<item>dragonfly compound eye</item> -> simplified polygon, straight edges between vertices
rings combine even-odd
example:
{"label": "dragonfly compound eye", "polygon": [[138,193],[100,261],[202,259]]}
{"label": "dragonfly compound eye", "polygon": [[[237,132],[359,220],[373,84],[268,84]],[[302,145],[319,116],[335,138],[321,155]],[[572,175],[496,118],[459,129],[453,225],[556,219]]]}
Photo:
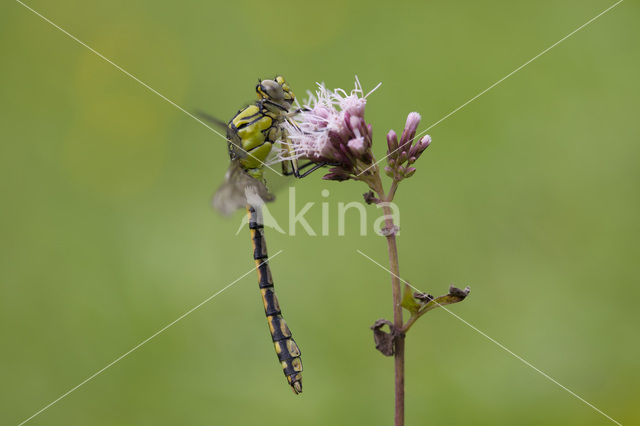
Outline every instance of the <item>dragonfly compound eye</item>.
{"label": "dragonfly compound eye", "polygon": [[256,87],[257,94],[259,99],[265,99],[281,105],[289,106],[293,103],[295,96],[282,76],[278,76],[273,80],[262,80]]}
{"label": "dragonfly compound eye", "polygon": [[285,93],[282,87],[276,81],[272,80],[262,80],[256,89],[259,97],[270,100],[277,103],[281,103],[285,101]]}
{"label": "dragonfly compound eye", "polygon": [[283,76],[277,76],[276,75],[275,80],[282,88],[284,92],[285,96],[285,100],[291,103],[295,100],[295,96],[286,82]]}

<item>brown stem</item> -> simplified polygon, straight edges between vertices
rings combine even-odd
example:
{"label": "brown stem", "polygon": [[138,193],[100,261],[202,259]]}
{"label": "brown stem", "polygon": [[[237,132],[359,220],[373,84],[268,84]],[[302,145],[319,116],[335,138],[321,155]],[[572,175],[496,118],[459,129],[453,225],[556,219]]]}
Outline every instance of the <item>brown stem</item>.
{"label": "brown stem", "polygon": [[401,289],[402,289],[399,276],[399,263],[397,246],[395,225],[393,219],[393,212],[388,204],[393,200],[397,187],[398,182],[395,178],[391,185],[389,192],[386,196],[382,184],[379,173],[375,173],[368,182],[371,189],[377,193],[381,203],[385,220],[386,236],[390,268],[392,274],[391,278],[393,301],[393,320],[394,329],[400,333],[395,337],[394,354],[395,382],[395,405],[394,426],[404,426],[404,396],[405,336],[402,331],[403,327],[403,319],[401,301],[402,297]]}
{"label": "brown stem", "polygon": [[395,370],[395,407],[394,426],[404,426],[404,370],[405,334],[400,334],[395,342],[395,352],[394,356]]}
{"label": "brown stem", "polygon": [[[395,370],[395,411],[394,426],[404,426],[404,355],[405,337],[402,333],[396,337],[395,344],[394,358]],[[393,231],[386,236],[388,248],[390,267],[392,274],[391,280],[392,284],[394,322],[394,329],[400,331],[403,327],[403,322],[401,300],[401,286],[399,278],[399,264],[396,237]],[[394,230],[394,223],[391,214],[391,209],[385,205],[383,211],[386,217],[385,222],[387,229]]]}
{"label": "brown stem", "polygon": [[402,330],[401,331],[402,334],[406,334],[406,333],[411,327],[415,322],[421,315],[412,315],[410,319],[405,323]]}
{"label": "brown stem", "polygon": [[[394,197],[397,187],[397,183],[394,179],[388,195],[385,197],[380,183],[378,192],[381,199],[385,201],[382,205],[383,212],[385,219],[385,225],[388,231],[386,237],[387,242],[390,267],[392,273],[391,280],[392,285],[394,329],[400,331],[403,327],[403,319],[401,301],[401,285],[399,277],[399,263],[396,236],[395,227],[392,214],[392,210],[388,204]],[[394,426],[404,426],[404,399],[405,337],[404,333],[400,333],[396,338],[395,343],[394,359],[395,373],[395,407]]]}
{"label": "brown stem", "polygon": [[396,191],[397,190],[399,181],[398,181],[394,179],[390,187],[389,192],[387,196],[386,201],[389,202],[393,201]]}

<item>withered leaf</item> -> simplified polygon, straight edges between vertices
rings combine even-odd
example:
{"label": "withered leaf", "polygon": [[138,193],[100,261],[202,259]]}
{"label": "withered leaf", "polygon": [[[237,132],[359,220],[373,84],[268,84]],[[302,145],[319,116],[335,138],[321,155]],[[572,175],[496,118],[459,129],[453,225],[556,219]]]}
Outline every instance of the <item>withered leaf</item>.
{"label": "withered leaf", "polygon": [[[394,346],[393,325],[390,321],[383,319],[379,319],[370,327],[373,331],[375,345],[377,350],[386,356],[392,356],[394,353]],[[381,329],[386,325],[390,328],[390,332],[387,332]]]}

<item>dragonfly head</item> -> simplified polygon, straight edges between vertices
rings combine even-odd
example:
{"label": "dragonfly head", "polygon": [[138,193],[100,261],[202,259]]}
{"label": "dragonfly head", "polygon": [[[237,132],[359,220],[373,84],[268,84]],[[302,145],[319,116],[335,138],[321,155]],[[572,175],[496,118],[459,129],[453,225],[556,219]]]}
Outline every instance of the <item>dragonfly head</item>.
{"label": "dragonfly head", "polygon": [[282,107],[288,111],[295,99],[295,96],[282,76],[277,76],[272,80],[260,80],[256,88],[258,99],[269,101]]}

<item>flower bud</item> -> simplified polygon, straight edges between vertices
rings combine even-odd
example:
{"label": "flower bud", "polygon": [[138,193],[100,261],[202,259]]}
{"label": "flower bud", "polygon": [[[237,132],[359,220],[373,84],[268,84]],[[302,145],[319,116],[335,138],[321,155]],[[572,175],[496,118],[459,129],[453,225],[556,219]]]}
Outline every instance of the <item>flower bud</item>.
{"label": "flower bud", "polygon": [[431,143],[431,139],[430,135],[424,135],[426,136],[422,137],[419,143],[420,149],[420,151],[424,151],[430,144]]}
{"label": "flower bud", "polygon": [[403,163],[407,161],[408,159],[408,155],[406,151],[403,151],[402,153],[401,151],[398,162],[401,163]]}
{"label": "flower bud", "polygon": [[411,143],[415,135],[416,131],[421,119],[421,115],[416,112],[411,112],[408,116],[401,138],[400,145],[401,146]]}
{"label": "flower bud", "polygon": [[419,155],[420,149],[420,144],[419,142],[412,145],[408,152],[409,157],[415,157]]}
{"label": "flower bud", "polygon": [[344,171],[337,167],[336,167],[329,169],[330,173],[325,174],[322,178],[323,180],[327,180],[344,181],[349,179],[350,178],[348,174]]}
{"label": "flower bud", "polygon": [[388,153],[386,153],[390,156],[393,156],[398,148],[398,141],[396,133],[392,130],[390,130],[387,135]]}

